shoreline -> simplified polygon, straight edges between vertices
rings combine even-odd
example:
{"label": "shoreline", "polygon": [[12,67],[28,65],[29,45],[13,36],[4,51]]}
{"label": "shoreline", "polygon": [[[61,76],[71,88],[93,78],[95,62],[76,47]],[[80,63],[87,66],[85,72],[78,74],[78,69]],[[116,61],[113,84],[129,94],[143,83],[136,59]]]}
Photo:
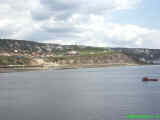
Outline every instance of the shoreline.
{"label": "shoreline", "polygon": [[57,65],[59,66],[48,65],[44,66],[46,65],[36,66],[13,66],[14,65],[10,66],[6,66],[4,67],[0,66],[0,73],[3,73],[16,72],[32,71],[37,70],[45,70],[52,69],[59,70],[68,69],[72,69],[87,68],[95,68],[108,67],[112,67],[127,66],[137,66],[146,65],[144,64],[134,64],[124,63],[126,64],[122,63],[124,64],[120,63],[115,63],[113,64],[88,64],[72,65]]}

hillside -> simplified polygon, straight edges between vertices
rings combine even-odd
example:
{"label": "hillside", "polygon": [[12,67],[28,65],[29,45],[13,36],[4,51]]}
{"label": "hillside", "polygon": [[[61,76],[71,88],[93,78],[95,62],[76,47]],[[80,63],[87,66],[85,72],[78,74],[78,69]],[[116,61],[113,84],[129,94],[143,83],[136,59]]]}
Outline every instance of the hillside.
{"label": "hillside", "polygon": [[137,61],[148,64],[160,64],[160,49],[152,49],[136,48],[112,48],[112,50],[118,52],[128,55],[130,57],[131,57]]}
{"label": "hillside", "polygon": [[91,47],[87,46],[69,45],[63,45],[55,44],[41,43],[30,41],[18,40],[0,39],[0,64],[1,66],[6,65],[51,65],[55,66],[60,65],[77,65],[81,66],[88,65],[94,65],[92,66],[103,65],[124,64],[159,64],[160,62],[160,51],[159,49],[155,49],[125,48],[107,48]]}
{"label": "hillside", "polygon": [[18,50],[24,52],[22,51],[29,52],[48,52],[54,50],[52,49],[57,49],[55,48],[59,46],[60,45],[52,44],[47,44],[30,41],[18,40],[1,39],[0,40],[0,51],[11,52],[15,51],[13,50]]}

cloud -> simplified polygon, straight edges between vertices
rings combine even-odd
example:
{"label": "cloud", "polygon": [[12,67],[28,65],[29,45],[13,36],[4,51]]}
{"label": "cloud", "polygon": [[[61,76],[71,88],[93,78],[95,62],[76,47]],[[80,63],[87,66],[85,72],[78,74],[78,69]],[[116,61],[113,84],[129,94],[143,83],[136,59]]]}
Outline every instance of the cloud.
{"label": "cloud", "polygon": [[15,0],[17,1],[9,0],[1,0],[0,9],[0,17],[1,21],[0,26],[0,33],[1,37],[17,39],[33,40],[43,42],[47,42],[65,44],[75,44],[98,46],[103,46],[126,47],[140,47],[159,48],[158,44],[159,44],[160,33],[160,29],[149,28],[146,26],[133,25],[128,23],[124,24],[116,23],[112,21],[112,14],[117,12],[124,11],[135,10],[145,0],[68,0],[20,0]]}
{"label": "cloud", "polygon": [[137,25],[125,24],[121,24],[109,22],[105,22],[104,18],[101,16],[94,16],[94,15],[90,17],[90,21],[87,27],[85,26],[82,27],[87,28],[85,32],[82,35],[85,40],[86,36],[88,41],[93,41],[95,42],[90,42],[91,45],[96,46],[106,46],[125,47],[139,47],[139,48],[143,47],[154,48],[158,48],[158,43],[160,43],[159,39],[160,37],[160,30],[158,29],[150,29],[146,27],[142,27]]}
{"label": "cloud", "polygon": [[49,20],[51,21],[47,21],[42,24],[41,23],[41,27],[44,31],[57,34],[70,33],[75,34],[73,33],[81,32],[81,30],[80,29],[76,27],[76,25],[69,22],[65,22],[59,21]]}
{"label": "cloud", "polygon": [[133,0],[135,1],[127,0],[98,0],[100,1],[94,0],[69,0],[71,1],[65,0],[40,0],[39,7],[38,7],[31,13],[33,18],[37,18],[40,20],[42,20],[41,17],[47,17],[45,18],[53,17],[53,15],[56,19],[61,20],[67,19],[67,18],[72,16],[74,14],[86,14],[84,15],[93,14],[106,14],[106,12],[107,12],[131,9],[131,8],[135,8],[138,3],[140,3],[141,0]]}

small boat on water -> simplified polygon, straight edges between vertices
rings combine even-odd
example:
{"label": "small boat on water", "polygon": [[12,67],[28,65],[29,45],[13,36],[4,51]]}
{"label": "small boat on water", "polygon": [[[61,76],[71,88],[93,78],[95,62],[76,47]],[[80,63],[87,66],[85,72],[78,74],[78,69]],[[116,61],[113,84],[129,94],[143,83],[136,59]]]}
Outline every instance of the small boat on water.
{"label": "small boat on water", "polygon": [[151,81],[155,82],[160,81],[160,79],[152,79],[145,77],[141,80],[144,82],[148,82]]}

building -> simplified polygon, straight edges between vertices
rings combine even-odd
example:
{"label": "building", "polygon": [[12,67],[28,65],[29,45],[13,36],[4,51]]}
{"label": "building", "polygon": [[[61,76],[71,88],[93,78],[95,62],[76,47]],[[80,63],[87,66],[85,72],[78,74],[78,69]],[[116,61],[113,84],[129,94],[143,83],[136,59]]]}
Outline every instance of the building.
{"label": "building", "polygon": [[18,53],[18,50],[14,50],[14,53]]}

